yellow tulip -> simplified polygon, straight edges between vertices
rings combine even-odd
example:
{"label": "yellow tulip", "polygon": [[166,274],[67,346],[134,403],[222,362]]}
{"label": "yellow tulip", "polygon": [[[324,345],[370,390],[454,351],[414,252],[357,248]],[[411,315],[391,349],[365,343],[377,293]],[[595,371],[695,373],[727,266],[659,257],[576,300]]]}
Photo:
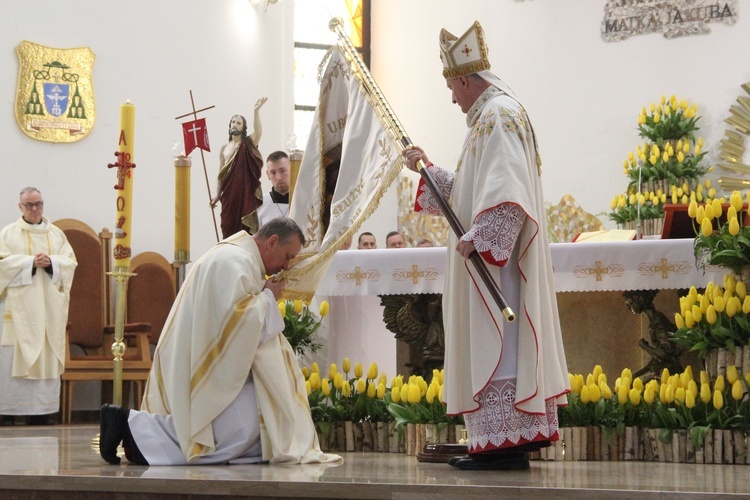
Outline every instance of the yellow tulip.
{"label": "yellow tulip", "polygon": [[661,120],[661,116],[659,113],[655,113],[653,117],[653,120],[655,124],[658,124]]}
{"label": "yellow tulip", "polygon": [[595,381],[594,375],[591,373],[587,375],[586,381],[586,385],[590,385],[594,383]]}
{"label": "yellow tulip", "polygon": [[736,284],[735,289],[735,293],[740,300],[744,300],[744,299],[747,295],[747,289],[745,283],[742,281],[738,281]]}
{"label": "yellow tulip", "polygon": [[743,203],[742,196],[739,191],[735,190],[730,196],[730,203],[731,207],[735,209],[736,212],[741,212]]}
{"label": "yellow tulip", "polygon": [[601,398],[601,392],[599,386],[596,384],[590,384],[592,385],[588,386],[589,391],[589,400],[593,403],[594,403],[598,402]]}
{"label": "yellow tulip", "polygon": [[666,385],[665,396],[666,403],[673,403],[675,394],[675,388],[670,384]]}
{"label": "yellow tulip", "polygon": [[385,395],[386,391],[386,387],[384,383],[379,383],[377,387],[377,392],[376,394],[378,399],[383,399]]}
{"label": "yellow tulip", "polygon": [[306,380],[305,385],[307,396],[310,396],[312,391],[310,382]]}
{"label": "yellow tulip", "polygon": [[600,380],[598,384],[601,395],[605,400],[607,400],[611,399],[612,395],[613,395],[611,390],[605,380]]}
{"label": "yellow tulip", "polygon": [[707,372],[703,370],[701,370],[700,373],[700,380],[701,384],[708,384],[710,381],[710,379]]}
{"label": "yellow tulip", "polygon": [[670,377],[670,373],[668,369],[664,367],[661,373],[660,381],[662,385],[667,384]]}
{"label": "yellow tulip", "polygon": [[691,218],[695,218],[696,216],[698,205],[697,207],[697,202],[693,199],[689,202],[688,209],[688,214]]}
{"label": "yellow tulip", "polygon": [[738,370],[737,369],[736,365],[731,365],[727,368],[727,372],[726,379],[728,383],[733,385],[739,378]]}
{"label": "yellow tulip", "polygon": [[743,399],[743,388],[742,383],[738,378],[732,385],[732,392],[731,390],[732,397],[735,401],[739,401]]}
{"label": "yellow tulip", "polygon": [[377,388],[375,384],[371,382],[367,384],[367,394],[368,398],[373,399],[377,396]]}
{"label": "yellow tulip", "polygon": [[422,398],[422,392],[418,384],[409,384],[409,403],[420,403]]}
{"label": "yellow tulip", "polygon": [[692,311],[688,310],[689,311],[685,311],[684,315],[685,321],[685,325],[689,328],[693,328],[695,323],[693,318]]}
{"label": "yellow tulip", "polygon": [[693,321],[697,323],[701,321],[702,317],[702,312],[700,307],[697,303],[692,306],[692,313]]}
{"label": "yellow tulip", "polygon": [[600,373],[596,379],[596,383],[599,384],[603,383],[601,382],[607,383],[607,378],[606,374],[602,373]]}
{"label": "yellow tulip", "polygon": [[723,375],[718,375],[714,383],[714,390],[720,391],[723,392],[725,388],[725,380]]}
{"label": "yellow tulip", "polygon": [[728,230],[730,234],[730,235],[735,236],[739,233],[740,229],[739,223],[736,217],[729,221],[729,225]]}
{"label": "yellow tulip", "polygon": [[652,404],[653,403],[655,399],[656,391],[653,385],[648,385],[645,390],[644,393],[643,397],[644,401],[648,404]]}
{"label": "yellow tulip", "polygon": [[580,399],[583,404],[586,404],[590,402],[589,391],[589,386],[585,385],[581,388],[580,395]]}
{"label": "yellow tulip", "polygon": [[400,388],[396,388],[392,387],[391,392],[391,401],[394,403],[398,404],[401,400],[401,392]]}
{"label": "yellow tulip", "polygon": [[628,388],[625,386],[621,385],[617,391],[618,401],[620,405],[624,405],[627,403],[628,399]]}
{"label": "yellow tulip", "polygon": [[318,372],[312,372],[308,380],[312,389],[316,390],[320,389],[321,385],[321,381],[320,376]]}
{"label": "yellow tulip", "polygon": [[746,295],[743,302],[742,309],[743,313],[746,314],[750,314],[750,295]]}
{"label": "yellow tulip", "polygon": [[629,402],[630,400],[631,405],[636,406],[640,403],[641,399],[641,392],[634,388],[629,391],[628,396]]}
{"label": "yellow tulip", "polygon": [[714,325],[716,323],[717,319],[717,314],[714,305],[709,305],[706,312],[706,320],[710,325]]}
{"label": "yellow tulip", "polygon": [[434,387],[430,384],[426,393],[426,402],[430,404],[432,404],[436,395]]}
{"label": "yellow tulip", "polygon": [[681,100],[679,103],[680,108],[684,111],[685,110],[688,108],[688,104],[686,100]]}
{"label": "yellow tulip", "polygon": [[307,379],[309,376],[309,369],[305,366],[304,365],[301,369],[301,371],[305,379]]}
{"label": "yellow tulip", "polygon": [[700,398],[703,403],[707,403],[710,401],[711,397],[711,392],[710,387],[708,383],[702,383],[701,385],[700,394]]}
{"label": "yellow tulip", "polygon": [[733,317],[741,309],[741,305],[737,305],[739,300],[735,297],[731,297],[730,299],[726,301],[725,312],[728,317]]}
{"label": "yellow tulip", "polygon": [[365,379],[361,378],[358,378],[355,384],[355,389],[358,394],[361,394],[366,392],[367,386]]}
{"label": "yellow tulip", "polygon": [[402,385],[400,389],[400,398],[404,403],[409,402],[410,383],[405,383],[407,384]]}
{"label": "yellow tulip", "polygon": [[686,395],[686,392],[684,388],[680,387],[675,390],[674,396],[675,400],[676,400],[681,403],[684,403]]}
{"label": "yellow tulip", "polygon": [[685,327],[685,324],[683,316],[679,313],[675,313],[675,323],[677,328],[680,329]]}
{"label": "yellow tulip", "polygon": [[669,386],[666,384],[662,384],[659,388],[659,394],[660,402],[663,404],[667,404],[666,394]]}
{"label": "yellow tulip", "polygon": [[714,298],[714,306],[717,313],[721,313],[725,311],[726,303],[722,295]]}
{"label": "yellow tulip", "polygon": [[322,392],[324,396],[329,397],[330,395],[331,390],[330,386],[329,379],[325,378],[321,381],[321,392]]}
{"label": "yellow tulip", "polygon": [[344,373],[348,374],[351,368],[351,364],[349,358],[346,357],[343,359],[342,368],[344,372]]}
{"label": "yellow tulip", "polygon": [[361,378],[363,374],[363,368],[361,362],[356,362],[354,370],[354,374],[355,378]]}
{"label": "yellow tulip", "polygon": [[716,409],[721,409],[723,406],[723,396],[721,391],[717,390],[715,390],[713,394],[713,404]]}
{"label": "yellow tulip", "polygon": [[695,396],[692,392],[688,391],[685,396],[685,406],[689,409],[695,408],[694,407],[696,402],[695,397]]}
{"label": "yellow tulip", "polygon": [[295,313],[299,314],[302,312],[303,308],[303,304],[301,300],[297,299],[298,300],[294,300],[294,306],[293,306]]}
{"label": "yellow tulip", "polygon": [[335,363],[331,363],[329,367],[328,376],[328,378],[332,380],[335,376],[335,375],[338,371],[337,366]]}
{"label": "yellow tulip", "polygon": [[344,385],[344,378],[342,374],[338,373],[336,373],[333,379],[333,383],[334,387],[338,390],[341,390],[343,385]]}
{"label": "yellow tulip", "polygon": [[313,362],[312,365],[311,372],[314,373],[320,373],[318,364],[317,362]]}
{"label": "yellow tulip", "polygon": [[377,378],[378,372],[378,368],[377,364],[374,362],[369,366],[368,371],[367,378],[370,380],[375,380],[373,379]]}
{"label": "yellow tulip", "polygon": [[705,205],[701,205],[697,207],[695,219],[697,224],[702,224],[703,220],[705,220]]}
{"label": "yellow tulip", "polygon": [[346,383],[343,383],[341,388],[342,396],[347,398],[351,396],[351,388],[350,384],[345,382]]}
{"label": "yellow tulip", "polygon": [[328,316],[330,307],[328,302],[326,301],[322,301],[320,305],[319,312],[322,317]]}
{"label": "yellow tulip", "polygon": [[286,312],[286,305],[284,301],[280,301],[277,303],[279,311],[282,317],[284,317]]}

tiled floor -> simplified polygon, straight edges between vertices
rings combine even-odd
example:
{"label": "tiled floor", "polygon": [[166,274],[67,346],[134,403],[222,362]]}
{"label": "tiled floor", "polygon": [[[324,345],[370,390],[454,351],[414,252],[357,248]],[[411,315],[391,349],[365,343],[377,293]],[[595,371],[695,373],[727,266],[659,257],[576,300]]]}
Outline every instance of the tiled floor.
{"label": "tiled floor", "polygon": [[532,462],[530,471],[498,472],[475,472],[461,471],[444,464],[421,463],[406,455],[374,453],[345,453],[342,465],[271,466],[267,465],[148,467],[128,465],[110,466],[100,458],[93,440],[97,436],[98,426],[86,425],[37,427],[21,426],[0,428],[0,498],[108,498],[163,498],[166,493],[179,498],[219,497],[284,498],[484,498],[540,498],[581,499],[660,498],[715,498],[721,495],[750,496],[750,466],[735,466],[625,462]]}

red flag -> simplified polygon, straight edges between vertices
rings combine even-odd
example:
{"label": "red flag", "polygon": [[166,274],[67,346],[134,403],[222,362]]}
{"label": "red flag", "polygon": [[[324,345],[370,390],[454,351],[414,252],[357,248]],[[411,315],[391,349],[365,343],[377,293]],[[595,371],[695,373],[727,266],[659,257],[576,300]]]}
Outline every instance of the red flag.
{"label": "red flag", "polygon": [[194,149],[198,148],[210,152],[209,140],[206,126],[205,117],[194,121],[186,122],[182,124],[185,149],[185,156],[188,156]]}

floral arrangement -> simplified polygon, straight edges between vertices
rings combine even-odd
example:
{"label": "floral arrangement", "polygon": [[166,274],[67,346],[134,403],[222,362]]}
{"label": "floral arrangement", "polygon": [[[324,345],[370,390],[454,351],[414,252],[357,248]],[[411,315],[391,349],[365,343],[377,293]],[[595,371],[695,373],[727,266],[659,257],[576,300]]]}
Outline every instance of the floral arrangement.
{"label": "floral arrangement", "polygon": [[339,371],[335,363],[330,364],[327,376],[322,377],[317,363],[313,363],[310,369],[304,366],[302,370],[306,380],[306,387],[313,420],[319,423],[328,423],[342,421],[367,421],[374,422],[391,420],[390,415],[386,410],[385,400],[387,377],[385,373],[378,374],[378,367],[376,363],[371,364],[365,377],[362,366],[359,362],[354,365],[353,377],[348,376],[351,370],[351,361],[345,357],[342,365],[343,373]]}
{"label": "floral arrangement", "polygon": [[614,392],[610,389],[599,365],[587,376],[569,374],[572,392],[568,396],[568,405],[559,409],[560,427],[597,426],[607,431],[621,433],[624,428],[632,426],[662,430],[658,439],[668,443],[674,431],[684,428],[688,431],[696,447],[700,447],[709,429],[726,429],[750,431],[750,372],[746,373],[743,379],[734,365],[728,367],[726,377],[719,375],[712,383],[706,371],[700,373],[700,386],[694,378],[690,366],[681,374],[671,374],[665,368],[660,380],[654,379],[644,384],[639,378],[633,379],[631,370],[625,369],[614,385]]}
{"label": "floral arrangement", "polygon": [[671,194],[672,203],[683,203],[685,195],[698,186],[700,178],[712,169],[704,164],[703,139],[695,136],[699,119],[696,103],[691,105],[685,100],[679,100],[673,95],[668,99],[663,95],[659,104],[651,103],[648,110],[644,106],[638,118],[639,135],[647,141],[628,154],[628,158],[623,161],[624,173],[630,179],[626,193],[616,196],[611,203],[610,219],[621,225],[637,220],[639,211],[641,220],[664,218],[663,205]]}
{"label": "floral arrangement", "polygon": [[[734,191],[730,197],[728,207],[724,198],[709,200],[704,204],[698,205],[699,200],[691,200],[687,213],[694,219],[696,226],[699,230],[694,243],[694,249],[698,266],[703,267],[707,264],[722,266],[731,270],[740,277],[743,271],[750,266],[750,227],[743,222],[747,216],[747,207],[738,191]],[[726,207],[726,217],[723,223],[721,218],[724,212]]]}
{"label": "floral arrangement", "polygon": [[744,282],[736,280],[732,274],[726,274],[723,287],[710,282],[702,294],[693,286],[686,296],[680,298],[680,312],[675,313],[675,324],[678,329],[672,336],[673,341],[686,346],[705,358],[708,352],[713,349],[725,348],[733,350],[737,347],[750,344],[750,299]]}
{"label": "floral arrangement", "polygon": [[298,355],[303,355],[308,349],[312,352],[316,352],[322,345],[314,341],[313,336],[316,331],[321,327],[322,320],[329,312],[329,305],[327,301],[321,302],[319,310],[320,318],[316,317],[309,309],[309,304],[305,304],[300,300],[279,300],[278,307],[285,323],[284,334],[292,347]]}

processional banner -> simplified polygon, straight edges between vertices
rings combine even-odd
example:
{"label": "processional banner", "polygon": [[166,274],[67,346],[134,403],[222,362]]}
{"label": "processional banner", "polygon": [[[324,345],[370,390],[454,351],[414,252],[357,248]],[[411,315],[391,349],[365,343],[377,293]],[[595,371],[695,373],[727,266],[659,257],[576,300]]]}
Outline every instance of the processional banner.
{"label": "processional banner", "polygon": [[376,110],[371,95],[364,91],[361,77],[340,47],[334,46],[326,55],[320,67],[326,67],[320,80],[320,95],[291,204],[290,215],[300,226],[307,240],[293,268],[283,274],[288,281],[284,294],[286,298],[311,299],[334,254],[349,237],[353,237],[365,220],[375,211],[384,193],[397,176],[403,165],[401,150],[387,134]]}

